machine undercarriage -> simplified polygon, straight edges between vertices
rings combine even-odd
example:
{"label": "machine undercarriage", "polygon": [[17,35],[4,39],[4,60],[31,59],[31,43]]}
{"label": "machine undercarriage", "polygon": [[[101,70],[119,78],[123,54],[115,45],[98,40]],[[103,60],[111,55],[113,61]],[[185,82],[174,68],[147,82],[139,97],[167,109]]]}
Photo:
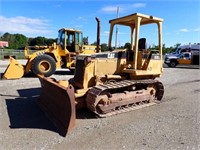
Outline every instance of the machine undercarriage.
{"label": "machine undercarriage", "polygon": [[105,117],[121,113],[126,112],[137,109],[152,105],[161,100],[163,96],[164,92],[164,88],[161,82],[154,80],[148,79],[150,80],[124,80],[117,82],[111,82],[106,84],[100,85],[98,85],[92,88],[92,89],[88,91],[86,100],[87,106],[88,108],[99,116],[101,117]]}

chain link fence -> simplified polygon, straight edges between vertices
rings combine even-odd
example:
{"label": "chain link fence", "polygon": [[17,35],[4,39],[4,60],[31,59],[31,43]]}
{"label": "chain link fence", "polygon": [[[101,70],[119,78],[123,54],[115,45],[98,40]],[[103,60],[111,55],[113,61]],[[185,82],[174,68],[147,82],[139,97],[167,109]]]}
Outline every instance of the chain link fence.
{"label": "chain link fence", "polygon": [[20,50],[6,49],[0,49],[0,57],[1,61],[3,59],[9,59],[9,56],[11,56],[17,59],[25,59],[24,52],[24,50]]}
{"label": "chain link fence", "polygon": [[[9,59],[10,55],[11,56],[17,59],[26,59],[24,55],[24,50],[20,50],[6,49],[1,49],[0,47],[0,60],[7,59]],[[34,50],[29,50],[29,53],[31,54],[36,51]]]}

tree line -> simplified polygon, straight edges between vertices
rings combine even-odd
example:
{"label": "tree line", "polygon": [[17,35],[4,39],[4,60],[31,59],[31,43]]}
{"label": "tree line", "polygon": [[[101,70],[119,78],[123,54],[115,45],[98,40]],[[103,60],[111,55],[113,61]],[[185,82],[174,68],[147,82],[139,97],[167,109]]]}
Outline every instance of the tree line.
{"label": "tree line", "polygon": [[[178,43],[176,44],[172,47],[173,46],[169,47],[166,47],[164,43],[162,47],[163,53],[164,54],[173,52],[182,44]],[[131,44],[128,42],[123,45],[125,46],[116,47],[119,49],[126,49],[130,50],[131,48]],[[101,51],[107,51],[108,49],[108,45],[106,43],[102,43],[101,46]],[[154,45],[152,46],[147,47],[147,49],[152,50],[157,50],[158,48],[158,46]],[[95,43],[94,44],[95,46]]]}
{"label": "tree line", "polygon": [[48,45],[46,46],[53,44],[51,43],[56,42],[57,39],[47,38],[39,36],[34,38],[29,38],[22,34],[11,34],[7,32],[5,33],[1,36],[0,37],[0,41],[7,41],[9,43],[9,47],[7,48],[12,49],[24,49],[27,45],[31,46],[40,45]]}
{"label": "tree line", "polygon": [[[52,43],[57,41],[57,39],[43,37],[39,36],[34,38],[29,38],[22,34],[11,34],[7,32],[0,36],[0,41],[8,41],[9,43],[9,49],[24,49],[27,45],[31,46],[40,45],[46,45],[48,46],[54,44]],[[164,43],[163,46],[163,54],[175,51],[181,44],[179,42],[172,47],[166,47]],[[102,43],[101,46],[101,51],[106,51],[108,50],[108,46],[107,43]],[[126,49],[130,49],[130,43],[127,42],[122,46],[116,48]],[[88,44],[88,42],[87,37],[83,37],[83,42],[84,44]],[[150,47],[147,48],[150,49],[158,49],[158,46],[154,45]],[[91,45],[95,45],[97,44],[96,40],[95,42],[91,43]]]}

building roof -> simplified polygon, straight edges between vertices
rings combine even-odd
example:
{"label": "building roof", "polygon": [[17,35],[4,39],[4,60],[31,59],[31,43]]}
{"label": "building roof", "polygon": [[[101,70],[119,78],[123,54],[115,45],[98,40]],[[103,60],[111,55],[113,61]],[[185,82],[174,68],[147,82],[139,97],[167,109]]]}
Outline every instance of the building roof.
{"label": "building roof", "polygon": [[8,47],[8,45],[9,45],[7,41],[0,41],[0,47]]}

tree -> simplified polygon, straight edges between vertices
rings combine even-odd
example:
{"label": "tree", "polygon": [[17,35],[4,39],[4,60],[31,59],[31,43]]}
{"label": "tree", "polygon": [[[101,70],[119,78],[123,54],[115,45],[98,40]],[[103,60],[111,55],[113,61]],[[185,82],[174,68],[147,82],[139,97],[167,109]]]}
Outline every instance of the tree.
{"label": "tree", "polygon": [[39,36],[35,38],[30,38],[28,44],[31,46],[37,46],[35,45],[44,46],[49,46],[53,44],[55,41],[56,43],[56,39],[50,39],[52,38],[48,39],[44,37]]}
{"label": "tree", "polygon": [[44,46],[45,45],[49,46],[53,44],[53,42],[56,42],[56,39],[48,38],[50,39],[43,37],[39,36],[35,38],[28,38],[22,34],[11,34],[7,32],[5,33],[1,36],[0,35],[0,40],[4,41],[8,41],[9,43],[9,47],[7,48],[14,49],[24,49],[25,46],[29,45],[31,46],[40,45]]}
{"label": "tree", "polygon": [[0,40],[7,41],[9,42],[9,48],[14,49],[24,49],[24,47],[28,44],[28,40],[27,37],[21,34],[11,34],[7,32],[4,34],[2,34],[4,35],[0,37]]}
{"label": "tree", "polygon": [[176,49],[182,44],[180,43],[176,43],[174,46],[175,50]]}
{"label": "tree", "polygon": [[101,46],[101,51],[104,52],[108,50],[108,47],[106,43],[102,43]]}
{"label": "tree", "polygon": [[84,45],[88,45],[89,44],[88,41],[88,37],[83,37],[83,43]]}
{"label": "tree", "polygon": [[95,42],[91,43],[91,45],[97,45],[97,44],[96,40]]}
{"label": "tree", "polygon": [[49,46],[53,44],[53,43],[57,41],[57,39],[54,39],[50,38],[46,40],[46,44]]}
{"label": "tree", "polygon": [[15,44],[14,48],[17,49],[24,49],[24,47],[28,44],[28,40],[27,37],[21,34],[14,34],[14,38],[15,36],[14,40]]}
{"label": "tree", "polygon": [[31,46],[40,45],[38,46],[45,45],[46,45],[45,40],[46,42],[46,38],[44,37],[39,36],[35,38],[30,41],[29,45]]}
{"label": "tree", "polygon": [[131,49],[131,45],[128,41],[126,44],[125,42],[124,48],[127,48],[125,49],[129,50]]}

